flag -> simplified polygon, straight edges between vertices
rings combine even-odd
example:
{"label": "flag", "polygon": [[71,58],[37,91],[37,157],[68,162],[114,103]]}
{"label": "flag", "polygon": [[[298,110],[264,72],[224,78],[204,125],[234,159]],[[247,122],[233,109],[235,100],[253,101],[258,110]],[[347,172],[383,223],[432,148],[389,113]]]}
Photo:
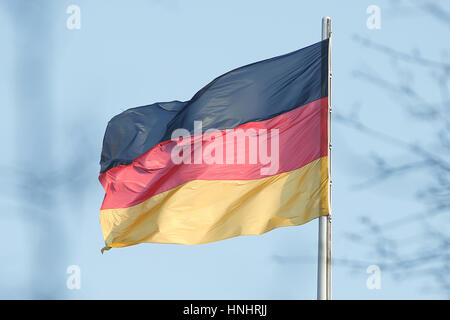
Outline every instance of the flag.
{"label": "flag", "polygon": [[202,244],[242,235],[259,235],[278,227],[300,225],[329,213],[328,188],[328,39],[288,54],[243,66],[220,76],[205,86],[188,101],[162,102],[127,110],[109,120],[104,137],[100,163],[101,169],[99,179],[106,192],[100,211],[100,220],[106,247],[123,247],[146,242],[153,243]]}

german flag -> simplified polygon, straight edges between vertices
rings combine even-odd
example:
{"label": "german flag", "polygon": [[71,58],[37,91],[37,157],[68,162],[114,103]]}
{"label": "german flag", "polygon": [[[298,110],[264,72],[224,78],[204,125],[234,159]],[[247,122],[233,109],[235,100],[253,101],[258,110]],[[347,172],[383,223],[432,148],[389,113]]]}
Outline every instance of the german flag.
{"label": "german flag", "polygon": [[194,95],[191,100],[184,102],[177,101],[158,103],[126,110],[109,121],[104,138],[100,164],[101,168],[99,179],[106,192],[100,212],[100,220],[106,245],[105,249],[148,243],[203,244],[242,235],[259,235],[278,227],[300,225],[318,217],[329,214],[328,191],[328,39],[288,54],[254,63],[231,71],[215,79]]}

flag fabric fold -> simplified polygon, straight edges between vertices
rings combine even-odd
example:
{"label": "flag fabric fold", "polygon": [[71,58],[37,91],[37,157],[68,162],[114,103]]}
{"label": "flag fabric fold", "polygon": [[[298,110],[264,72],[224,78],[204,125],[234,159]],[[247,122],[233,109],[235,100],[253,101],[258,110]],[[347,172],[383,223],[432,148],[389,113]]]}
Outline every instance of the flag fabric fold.
{"label": "flag fabric fold", "polygon": [[110,120],[105,133],[100,163],[101,167],[99,179],[105,190],[105,196],[100,212],[100,220],[106,247],[122,247],[146,242],[157,243],[201,244],[243,235],[258,235],[278,227],[299,225],[329,213],[328,200],[328,39],[288,54],[254,63],[231,71],[215,79],[186,102],[178,101],[159,103],[127,110]]}

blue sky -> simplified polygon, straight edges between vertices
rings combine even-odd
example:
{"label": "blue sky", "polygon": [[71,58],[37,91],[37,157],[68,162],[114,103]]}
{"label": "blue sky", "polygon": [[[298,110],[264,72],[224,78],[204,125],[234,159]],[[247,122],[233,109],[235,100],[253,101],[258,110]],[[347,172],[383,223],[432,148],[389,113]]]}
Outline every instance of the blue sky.
{"label": "blue sky", "polygon": [[[3,44],[0,53],[1,156],[0,221],[3,239],[0,243],[0,298],[120,299],[315,299],[316,292],[317,220],[300,227],[281,228],[260,236],[241,237],[201,246],[146,244],[100,253],[103,243],[99,221],[99,210],[104,192],[97,180],[102,139],[108,120],[125,109],[159,101],[188,100],[202,87],[217,76],[239,66],[299,49],[321,40],[321,16],[331,16],[333,23],[333,109],[345,115],[361,104],[360,117],[377,130],[405,139],[420,130],[419,140],[432,140],[434,129],[408,119],[387,93],[355,76],[356,70],[366,70],[397,81],[392,62],[382,55],[352,40],[356,34],[408,53],[419,47],[421,55],[437,60],[441,59],[441,49],[450,49],[440,39],[446,39],[448,31],[435,19],[411,7],[416,1],[399,1],[399,7],[392,6],[395,1],[208,1],[204,0],[140,1],[125,2],[116,0],[30,1],[0,0],[0,36]],[[424,205],[414,199],[415,186],[426,183],[428,177],[421,174],[394,179],[365,189],[354,188],[357,184],[368,179],[374,170],[369,158],[375,151],[395,160],[404,156],[400,150],[363,135],[336,122],[333,133],[333,217],[334,256],[340,259],[348,258],[383,264],[370,255],[371,248],[352,243],[344,236],[350,232],[364,232],[358,217],[369,216],[381,222],[421,209]],[[400,282],[382,271],[382,289],[369,291],[366,286],[366,267],[352,270],[337,264],[333,271],[333,296],[338,299],[398,299],[443,298],[442,292],[423,290],[423,279],[411,276]],[[81,269],[81,290],[66,289],[66,267],[77,264]],[[77,30],[66,29],[67,7],[73,3],[81,8],[81,28]],[[368,30],[366,8],[373,3],[381,8],[381,30]],[[413,84],[432,95],[437,94],[434,85],[420,77],[423,70]],[[407,229],[397,236],[408,238],[413,230]],[[437,1],[449,9],[447,2]]]}

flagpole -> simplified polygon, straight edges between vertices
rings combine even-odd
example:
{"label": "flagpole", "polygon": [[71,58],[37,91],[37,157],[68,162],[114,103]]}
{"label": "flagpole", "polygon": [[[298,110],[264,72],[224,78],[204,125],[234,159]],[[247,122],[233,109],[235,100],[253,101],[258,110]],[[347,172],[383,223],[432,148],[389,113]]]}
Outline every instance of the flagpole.
{"label": "flagpole", "polygon": [[331,300],[331,252],[332,247],[331,228],[331,150],[331,99],[332,95],[331,88],[331,33],[331,17],[323,17],[322,22],[322,40],[329,39],[328,64],[328,149],[328,171],[329,183],[328,187],[329,215],[319,217],[318,254],[318,272],[317,295],[318,300]]}

